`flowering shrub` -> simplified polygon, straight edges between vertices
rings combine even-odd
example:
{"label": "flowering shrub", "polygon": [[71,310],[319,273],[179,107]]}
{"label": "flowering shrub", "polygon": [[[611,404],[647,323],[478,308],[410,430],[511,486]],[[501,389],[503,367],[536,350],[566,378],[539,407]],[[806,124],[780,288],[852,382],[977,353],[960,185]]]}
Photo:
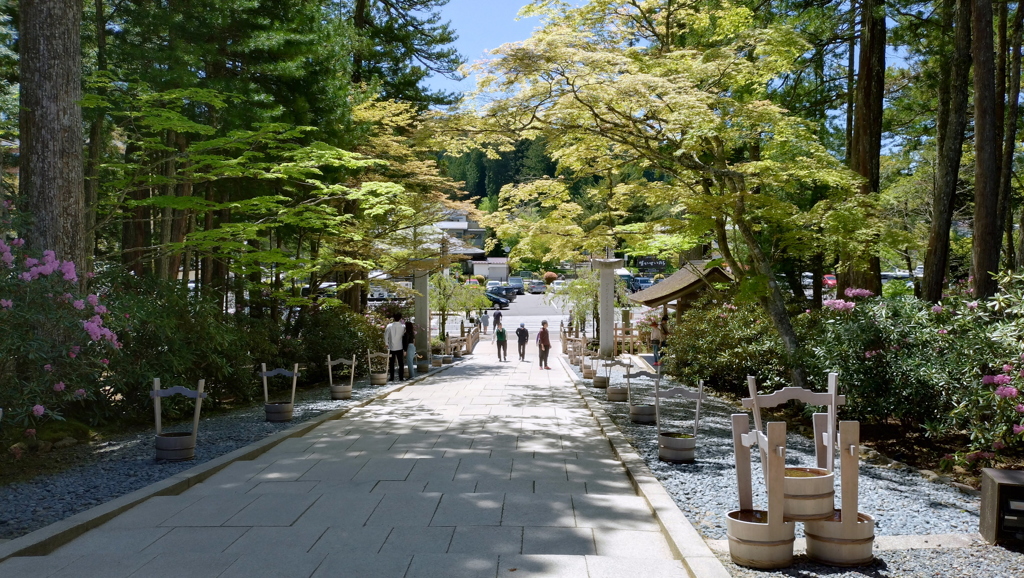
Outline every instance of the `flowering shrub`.
{"label": "flowering shrub", "polygon": [[117,335],[106,325],[110,314],[99,295],[78,296],[78,273],[73,262],[59,260],[53,251],[44,251],[38,259],[25,253],[23,240],[15,239],[8,243],[0,237],[0,342],[0,405],[5,411],[4,425],[34,426],[50,419],[63,419],[66,413],[81,408],[86,401],[100,398],[106,374],[106,362],[121,346]]}

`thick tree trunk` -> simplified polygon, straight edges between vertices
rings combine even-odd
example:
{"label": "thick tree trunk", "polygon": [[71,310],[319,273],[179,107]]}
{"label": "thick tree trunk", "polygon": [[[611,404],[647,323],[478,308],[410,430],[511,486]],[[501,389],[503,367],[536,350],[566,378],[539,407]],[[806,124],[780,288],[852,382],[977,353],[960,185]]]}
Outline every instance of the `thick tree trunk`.
{"label": "thick tree trunk", "polygon": [[964,136],[966,128],[969,86],[968,82],[971,63],[971,24],[972,0],[945,0],[944,6],[949,16],[947,20],[954,28],[954,37],[953,49],[949,60],[944,66],[940,77],[937,137],[937,159],[932,199],[930,230],[924,265],[924,277],[922,281],[922,299],[934,302],[941,300],[948,263],[953,203],[958,182]]}
{"label": "thick tree trunk", "polygon": [[[861,194],[877,193],[879,187],[885,64],[886,30],[884,0],[863,0],[862,21],[852,150],[850,168],[865,178],[861,188]],[[878,256],[866,256],[848,255],[843,258],[850,264],[840,277],[838,289],[841,293],[847,287],[865,288],[877,294],[881,293],[880,262]]]}
{"label": "thick tree trunk", "polygon": [[32,217],[32,224],[26,236],[30,247],[39,250],[55,250],[58,259],[72,260],[80,267],[85,267],[83,141],[81,101],[81,36],[82,3],[74,0],[21,0],[19,33],[20,119],[20,187]]}
{"label": "thick tree trunk", "polygon": [[1006,254],[1005,268],[1014,268],[1016,264],[1013,234],[1013,218],[1011,201],[1012,193],[1011,187],[1012,165],[1019,113],[1019,105],[1021,65],[1021,47],[1024,40],[1024,11],[1018,3],[1014,13],[1013,25],[1009,42],[1009,84],[1006,96],[1007,103],[1002,155],[1000,166],[999,197],[1000,209],[1000,222],[1004,227]]}
{"label": "thick tree trunk", "polygon": [[998,192],[999,180],[998,167],[999,143],[996,139],[996,97],[995,92],[992,0],[974,0],[974,10],[972,22],[974,74],[975,174],[975,200],[972,254],[973,260],[974,293],[977,298],[983,298],[993,295],[997,288],[993,273],[997,271],[1001,244],[1001,224],[998,219]]}

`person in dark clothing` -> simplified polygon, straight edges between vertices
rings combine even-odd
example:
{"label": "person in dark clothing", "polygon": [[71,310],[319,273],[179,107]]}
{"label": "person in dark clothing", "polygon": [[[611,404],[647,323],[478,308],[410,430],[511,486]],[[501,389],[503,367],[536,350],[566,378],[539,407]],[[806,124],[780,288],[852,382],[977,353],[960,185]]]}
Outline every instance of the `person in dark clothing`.
{"label": "person in dark clothing", "polygon": [[551,344],[547,327],[548,324],[546,320],[542,322],[542,327],[537,337],[537,341],[539,353],[539,362],[542,369],[550,370],[551,369],[548,365],[548,356],[551,348]]}
{"label": "person in dark clothing", "polygon": [[494,340],[497,344],[497,349],[499,361],[507,361],[507,333],[500,322],[495,324],[494,336]]}
{"label": "person in dark clothing", "polygon": [[403,347],[403,339],[405,332],[405,325],[401,322],[402,316],[400,313],[395,313],[393,317],[394,321],[385,328],[385,344],[390,353],[388,368],[389,368],[389,379],[395,381],[395,367],[397,366],[398,381],[404,380],[404,369],[406,353]]}
{"label": "person in dark clothing", "polygon": [[529,333],[524,323],[520,323],[519,329],[517,328],[515,333],[517,337],[518,351],[520,361],[525,361],[526,348],[529,338]]}
{"label": "person in dark clothing", "polygon": [[402,339],[406,353],[406,359],[408,367],[409,379],[416,378],[416,369],[415,326],[411,321],[407,320],[405,323],[405,332]]}
{"label": "person in dark clothing", "polygon": [[499,311],[495,311],[493,314],[493,325],[496,327],[501,322],[502,318],[502,313]]}

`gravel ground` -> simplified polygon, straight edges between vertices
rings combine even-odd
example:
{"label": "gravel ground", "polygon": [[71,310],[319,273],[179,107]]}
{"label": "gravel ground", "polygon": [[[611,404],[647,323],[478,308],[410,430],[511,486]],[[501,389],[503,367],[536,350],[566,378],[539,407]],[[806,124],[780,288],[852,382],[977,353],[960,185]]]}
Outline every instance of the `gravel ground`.
{"label": "gravel ground", "polygon": [[[634,424],[629,420],[627,403],[602,401],[607,397],[602,390],[591,389],[597,399],[691,522],[707,540],[726,539],[725,514],[738,507],[737,488],[730,416],[734,413],[749,413],[733,403],[713,396],[703,404],[697,447],[697,461],[692,464],[671,464],[659,461],[655,426]],[[929,481],[914,469],[880,458],[860,462],[860,510],[876,518],[876,535],[905,535],[977,533],[980,499],[945,484]],[[801,556],[793,567],[777,571],[756,571],[736,566],[723,554],[723,561],[734,576],[994,576],[1019,577],[1024,571],[1024,554],[978,542],[972,548],[876,551],[878,559],[874,565],[855,569],[832,568],[814,563]],[[662,401],[663,430],[692,432],[695,403],[687,400]],[[815,466],[812,438],[792,430],[787,435],[787,466]],[[760,464],[755,449],[752,470],[755,507],[764,507],[766,498]],[[633,381],[633,403],[652,403],[653,380],[643,379]],[[624,384],[624,380],[612,374],[612,385]],[[803,524],[796,524],[797,537],[803,537]],[[837,497],[841,494],[837,472]]]}
{"label": "gravel ground", "polygon": [[[93,455],[89,462],[76,466],[57,474],[39,476],[30,482],[19,483],[0,488],[0,539],[13,539],[166,478],[330,411],[338,409],[375,395],[387,386],[370,386],[366,380],[356,383],[351,400],[332,401],[327,386],[297,391],[293,421],[284,423],[266,423],[262,405],[207,418],[200,418],[195,459],[181,462],[157,462],[154,457],[153,430],[113,437],[92,443]],[[186,423],[165,426],[165,431],[191,431],[191,420]]]}

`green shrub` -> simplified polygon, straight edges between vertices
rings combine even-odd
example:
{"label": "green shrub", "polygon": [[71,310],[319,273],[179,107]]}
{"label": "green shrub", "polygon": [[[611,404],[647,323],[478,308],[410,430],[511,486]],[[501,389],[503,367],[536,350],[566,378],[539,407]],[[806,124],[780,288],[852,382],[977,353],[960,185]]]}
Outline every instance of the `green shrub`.
{"label": "green shrub", "polygon": [[326,359],[329,354],[332,359],[350,359],[355,354],[358,375],[367,375],[366,360],[367,349],[380,352],[383,341],[383,330],[366,316],[355,313],[345,306],[315,308],[307,313],[307,319],[300,337],[302,353],[296,361],[307,364],[307,372],[305,376],[310,380],[319,381],[327,381]]}

